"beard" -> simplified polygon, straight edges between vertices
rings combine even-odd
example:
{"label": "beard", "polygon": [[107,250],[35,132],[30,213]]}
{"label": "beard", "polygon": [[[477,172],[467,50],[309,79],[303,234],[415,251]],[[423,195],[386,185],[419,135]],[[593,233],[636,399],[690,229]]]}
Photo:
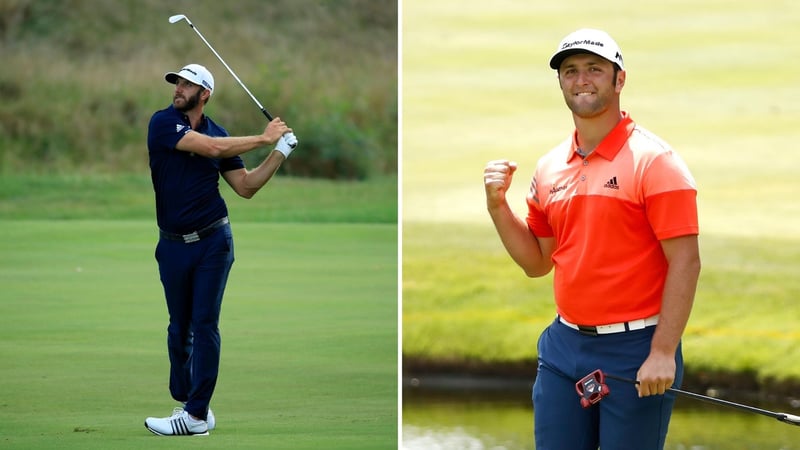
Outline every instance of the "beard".
{"label": "beard", "polygon": [[615,77],[607,86],[600,85],[594,89],[594,95],[589,99],[582,97],[576,96],[571,92],[567,92],[559,79],[559,85],[562,89],[563,96],[566,104],[575,116],[585,119],[589,119],[600,115],[607,111],[609,107],[613,102],[617,83],[616,78],[616,71],[614,71]]}
{"label": "beard", "polygon": [[202,93],[202,90],[198,90],[198,91],[195,95],[190,97],[186,99],[186,104],[183,106],[179,106],[175,103],[178,97],[173,98],[173,106],[179,111],[184,112],[184,113],[193,109],[198,105],[200,101],[200,97]]}
{"label": "beard", "polygon": [[609,96],[598,92],[592,101],[588,101],[570,94],[564,94],[565,102],[574,115],[586,119],[598,116],[607,110],[610,102]]}

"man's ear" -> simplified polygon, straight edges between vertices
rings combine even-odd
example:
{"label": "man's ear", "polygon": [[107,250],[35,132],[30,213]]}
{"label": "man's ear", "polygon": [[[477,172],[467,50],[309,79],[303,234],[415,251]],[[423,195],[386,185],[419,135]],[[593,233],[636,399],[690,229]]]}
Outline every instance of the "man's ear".
{"label": "man's ear", "polygon": [[623,70],[619,70],[616,75],[616,79],[615,90],[618,93],[620,93],[625,84],[626,76],[626,72]]}

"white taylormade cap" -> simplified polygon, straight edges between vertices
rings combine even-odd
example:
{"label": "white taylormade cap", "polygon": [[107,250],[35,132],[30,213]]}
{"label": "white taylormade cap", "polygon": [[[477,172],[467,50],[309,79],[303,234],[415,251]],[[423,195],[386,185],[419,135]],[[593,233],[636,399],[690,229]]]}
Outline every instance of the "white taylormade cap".
{"label": "white taylormade cap", "polygon": [[602,57],[617,65],[624,71],[623,59],[621,51],[616,42],[605,32],[600,30],[587,28],[578,30],[566,36],[560,43],[556,51],[551,58],[549,64],[552,69],[558,70],[563,60],[569,56],[580,53],[592,53]]}
{"label": "white taylormade cap", "polygon": [[178,76],[195,84],[200,85],[211,91],[213,95],[214,83],[213,75],[203,66],[198,64],[188,64],[179,71],[177,72],[170,72],[165,75],[165,80],[170,83],[176,84]]}

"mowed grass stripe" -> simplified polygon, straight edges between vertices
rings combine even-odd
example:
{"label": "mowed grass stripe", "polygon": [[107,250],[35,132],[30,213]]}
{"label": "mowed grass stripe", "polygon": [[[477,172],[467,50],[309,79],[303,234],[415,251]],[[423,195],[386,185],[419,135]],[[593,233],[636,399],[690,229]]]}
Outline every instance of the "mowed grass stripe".
{"label": "mowed grass stripe", "polygon": [[295,224],[233,223],[236,258],[223,305],[221,325],[223,344],[221,375],[213,403],[219,426],[206,440],[190,442],[152,437],[142,425],[145,415],[168,415],[173,405],[167,390],[166,311],[153,253],[156,240],[153,223],[145,221],[2,221],[0,276],[2,289],[0,340],[2,395],[0,402],[0,445],[16,448],[172,448],[187,445],[204,448],[396,448],[397,426],[397,229],[395,225]]}

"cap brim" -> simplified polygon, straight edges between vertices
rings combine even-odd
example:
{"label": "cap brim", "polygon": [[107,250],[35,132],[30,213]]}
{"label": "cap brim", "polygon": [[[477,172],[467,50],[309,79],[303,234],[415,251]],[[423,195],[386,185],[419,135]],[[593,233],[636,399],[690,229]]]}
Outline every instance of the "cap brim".
{"label": "cap brim", "polygon": [[179,76],[177,73],[173,72],[168,72],[170,73],[165,74],[165,80],[168,82],[172,84],[176,84]]}
{"label": "cap brim", "polygon": [[578,54],[592,54],[603,57],[602,56],[592,51],[580,48],[575,49],[570,49],[561,51],[557,53],[551,58],[550,63],[550,67],[555,70],[559,70],[560,67],[563,60],[570,56]]}

